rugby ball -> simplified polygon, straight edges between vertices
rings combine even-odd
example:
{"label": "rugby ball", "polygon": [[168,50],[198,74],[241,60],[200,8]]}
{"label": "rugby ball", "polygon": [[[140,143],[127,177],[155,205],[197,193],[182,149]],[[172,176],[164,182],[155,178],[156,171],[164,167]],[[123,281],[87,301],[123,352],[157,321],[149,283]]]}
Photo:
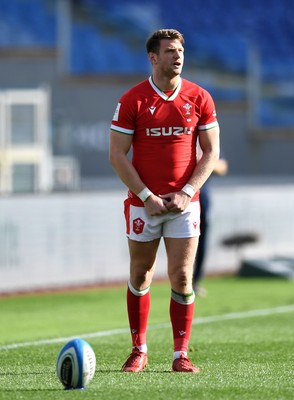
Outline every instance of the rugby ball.
{"label": "rugby ball", "polygon": [[56,364],[56,371],[59,379],[65,389],[81,389],[85,388],[94,376],[96,365],[96,358],[93,350],[89,343],[82,339],[77,338],[68,342],[60,351]]}

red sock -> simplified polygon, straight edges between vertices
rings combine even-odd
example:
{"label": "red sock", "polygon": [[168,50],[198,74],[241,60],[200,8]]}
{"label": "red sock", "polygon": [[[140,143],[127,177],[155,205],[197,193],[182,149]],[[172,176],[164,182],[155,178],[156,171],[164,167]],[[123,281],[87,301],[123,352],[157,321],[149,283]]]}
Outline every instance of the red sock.
{"label": "red sock", "polygon": [[145,294],[141,296],[137,296],[132,293],[128,287],[127,294],[127,301],[128,315],[133,347],[147,344],[146,343],[146,335],[147,325],[150,307],[150,293],[149,291]]}
{"label": "red sock", "polygon": [[173,331],[174,345],[174,351],[179,351],[188,352],[188,347],[191,333],[193,317],[194,313],[194,302],[189,304],[181,304],[177,302],[171,297],[170,306],[170,317]]}

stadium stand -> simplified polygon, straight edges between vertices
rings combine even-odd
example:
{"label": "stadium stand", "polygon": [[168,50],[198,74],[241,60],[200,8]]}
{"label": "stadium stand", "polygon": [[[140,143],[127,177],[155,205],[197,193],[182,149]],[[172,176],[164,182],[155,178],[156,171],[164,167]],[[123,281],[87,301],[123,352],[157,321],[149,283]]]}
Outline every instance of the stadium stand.
{"label": "stadium stand", "polygon": [[48,2],[36,0],[0,0],[0,48],[35,47],[56,47],[56,19],[55,10],[52,6],[48,7]]}
{"label": "stadium stand", "polygon": [[[141,0],[140,2],[132,0],[106,2],[99,0],[77,0],[71,2],[74,10],[73,27],[73,53],[79,53],[79,57],[73,55],[72,62],[73,72],[86,72],[107,73],[147,71],[146,60],[140,56],[142,45],[150,32],[160,26],[171,26],[182,31],[187,38],[188,58],[188,65],[208,65],[234,72],[246,72],[248,46],[253,45],[257,47],[262,57],[264,76],[269,79],[294,76],[294,59],[293,46],[294,28],[293,21],[294,3],[290,0],[263,0],[259,1],[209,0],[203,1],[185,0],[185,7],[179,8],[178,3],[165,0]],[[0,47],[34,46],[55,47],[57,42],[55,0],[0,0]],[[115,55],[123,51],[132,61],[126,66],[123,62],[119,67],[115,62]],[[101,53],[106,54],[105,61],[102,60]]]}
{"label": "stadium stand", "polygon": [[[164,0],[113,0],[109,2],[98,0],[72,0],[70,71],[72,75],[99,75],[148,73],[150,68],[142,49],[150,32],[159,27],[173,27],[183,32],[186,38],[186,69],[202,68],[244,76],[248,70],[249,53],[253,48],[258,54],[260,62],[259,68],[262,81],[276,84],[274,96],[265,98],[260,104],[260,120],[262,124],[285,124],[286,126],[294,124],[293,107],[293,95],[285,94],[283,83],[294,79],[294,54],[293,50],[294,30],[293,18],[294,12],[294,2],[290,0],[241,0],[237,2],[233,0],[186,0],[184,5]],[[35,47],[53,48],[57,46],[57,31],[56,0],[0,0],[0,48]],[[241,99],[245,94],[233,88],[224,91],[216,88],[214,97],[224,99]],[[275,121],[271,120],[275,111]]]}
{"label": "stadium stand", "polygon": [[[289,0],[276,1],[272,0],[256,2],[251,0],[247,1],[219,0],[208,0],[204,2],[191,0],[185,0],[185,7],[180,7],[180,13],[178,3],[165,0],[158,1],[150,0],[143,0],[139,3],[132,0],[127,0],[122,3],[117,0],[110,2],[83,0],[76,3],[81,12],[91,15],[90,19],[95,26],[102,26],[106,33],[100,32],[96,33],[97,37],[101,34],[104,42],[106,34],[110,37],[114,35],[126,43],[132,53],[137,52],[134,43],[143,44],[147,36],[156,25],[165,27],[170,26],[182,31],[187,38],[188,65],[195,66],[203,66],[208,64],[217,68],[242,73],[247,71],[248,47],[253,45],[257,47],[262,59],[262,68],[264,75],[267,79],[278,78],[291,74],[294,76],[294,55],[292,49],[294,30],[292,19],[294,8],[293,2]],[[133,71],[137,71],[139,64],[134,64]],[[140,69],[143,70],[146,63],[143,59],[143,64]],[[106,40],[105,47],[109,45]],[[114,67],[109,65],[110,70]]]}

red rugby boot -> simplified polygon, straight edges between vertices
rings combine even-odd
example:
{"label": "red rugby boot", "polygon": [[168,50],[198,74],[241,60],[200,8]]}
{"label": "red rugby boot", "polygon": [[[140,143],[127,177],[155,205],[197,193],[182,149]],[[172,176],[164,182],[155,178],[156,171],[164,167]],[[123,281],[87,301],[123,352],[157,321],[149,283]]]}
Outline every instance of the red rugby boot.
{"label": "red rugby boot", "polygon": [[181,353],[180,358],[176,358],[173,362],[172,369],[173,372],[187,372],[196,373],[200,372],[199,368],[198,368],[195,366],[193,364],[189,359],[188,357]]}
{"label": "red rugby boot", "polygon": [[143,352],[140,352],[138,348],[134,348],[132,352],[128,357],[125,363],[123,364],[122,369],[123,372],[140,372],[144,370],[147,365],[147,354]]}

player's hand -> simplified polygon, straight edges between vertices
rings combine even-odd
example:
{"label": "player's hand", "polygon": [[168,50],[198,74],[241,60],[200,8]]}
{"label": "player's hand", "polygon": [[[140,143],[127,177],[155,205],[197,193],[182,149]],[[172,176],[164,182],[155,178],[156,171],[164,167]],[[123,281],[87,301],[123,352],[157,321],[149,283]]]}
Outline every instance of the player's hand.
{"label": "player's hand", "polygon": [[168,210],[170,212],[178,213],[182,212],[189,206],[191,199],[187,194],[181,191],[179,192],[170,193],[163,195],[159,195],[159,196],[163,201],[165,206]]}
{"label": "player's hand", "polygon": [[165,205],[164,202],[164,200],[157,196],[153,194],[149,196],[149,197],[144,203],[145,208],[147,212],[150,216],[156,216],[165,214],[169,212],[169,211]]}

